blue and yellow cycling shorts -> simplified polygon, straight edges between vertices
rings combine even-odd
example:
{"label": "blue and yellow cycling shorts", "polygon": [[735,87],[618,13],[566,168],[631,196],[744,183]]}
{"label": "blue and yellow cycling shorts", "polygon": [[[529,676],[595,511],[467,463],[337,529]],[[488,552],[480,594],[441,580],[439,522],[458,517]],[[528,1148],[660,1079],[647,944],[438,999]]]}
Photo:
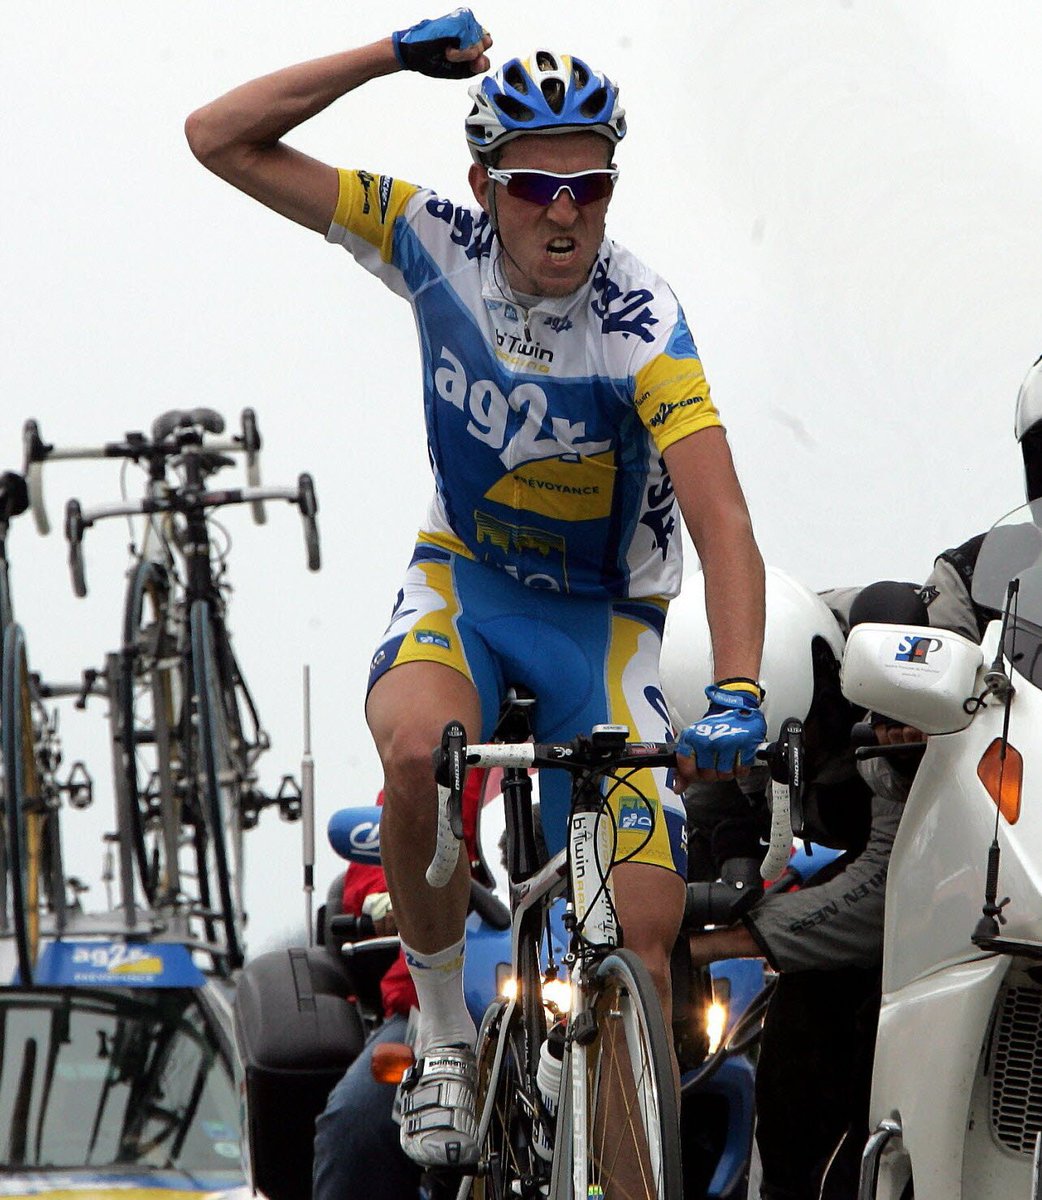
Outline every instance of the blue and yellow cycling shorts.
{"label": "blue and yellow cycling shorts", "polygon": [[[371,663],[369,688],[393,666],[414,661],[439,662],[461,672],[474,684],[481,701],[482,741],[490,738],[506,688],[521,685],[536,694],[533,723],[536,742],[568,740],[602,722],[628,726],[631,740],[664,741],[673,736],[658,677],[658,664],[666,607],[665,601],[578,597],[524,586],[506,572],[421,540],[416,549],[383,640]],[[644,770],[634,774],[610,795],[618,829],[617,858],[666,867],[686,878],[687,848],[683,801],[668,788],[666,770]],[[570,776],[564,771],[542,770],[539,782],[542,823],[551,855],[564,846],[570,798]]]}

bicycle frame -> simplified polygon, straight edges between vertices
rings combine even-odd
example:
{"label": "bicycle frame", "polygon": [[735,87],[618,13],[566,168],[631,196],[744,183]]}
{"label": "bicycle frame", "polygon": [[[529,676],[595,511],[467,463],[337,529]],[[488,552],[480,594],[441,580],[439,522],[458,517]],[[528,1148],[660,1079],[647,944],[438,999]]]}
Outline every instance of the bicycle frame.
{"label": "bicycle frame", "polygon": [[[593,1006],[596,995],[594,975],[599,964],[619,946],[619,938],[610,873],[615,860],[610,815],[600,788],[601,772],[592,769],[574,780],[566,847],[540,868],[536,860],[528,766],[569,767],[567,747],[511,743],[465,747],[467,765],[505,768],[503,786],[507,826],[507,855],[511,889],[512,935],[512,968],[518,983],[517,992],[494,1011],[500,1023],[489,1075],[491,1081],[479,1119],[479,1143],[484,1145],[495,1113],[496,1088],[517,1012],[530,1031],[526,1083],[535,1096],[534,1064],[545,1032],[541,983],[556,973],[552,959],[545,974],[539,967],[537,949],[548,908],[561,897],[566,899],[565,925],[572,935],[566,962],[573,995],[566,1036],[559,1109],[549,1180],[549,1197],[586,1196],[589,1180],[586,1074],[587,1040],[596,1033]],[[629,750],[646,767],[673,765],[673,747],[663,744],[625,744],[627,729],[607,725],[594,730],[592,745],[604,744],[606,766],[611,764],[609,747]],[[458,1200],[465,1200],[472,1183],[464,1179]],[[451,828],[451,814],[446,813],[442,825]]]}

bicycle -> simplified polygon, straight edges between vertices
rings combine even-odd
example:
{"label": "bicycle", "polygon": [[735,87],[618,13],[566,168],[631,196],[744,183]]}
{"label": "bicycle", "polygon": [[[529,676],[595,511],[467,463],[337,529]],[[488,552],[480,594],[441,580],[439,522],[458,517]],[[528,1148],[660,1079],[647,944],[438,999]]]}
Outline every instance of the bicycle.
{"label": "bicycle", "polygon": [[75,808],[85,808],[92,802],[92,782],[82,762],[74,763],[64,784],[56,777],[62,762],[56,713],[48,710],[43,701],[57,696],[80,695],[82,704],[95,686],[95,673],[85,673],[83,685],[47,685],[30,671],[25,633],[14,617],[7,544],[9,522],[29,507],[25,478],[11,471],[0,476],[0,686],[0,745],[2,749],[3,835],[0,839],[0,935],[13,937],[20,982],[31,987],[43,935],[63,932],[69,916],[59,823],[59,810],[63,794]]}
{"label": "bicycle", "polygon": [[[134,894],[130,876],[135,873],[150,909],[189,939],[201,921],[204,946],[221,972],[234,971],[244,962],[243,835],[267,805],[276,805],[288,820],[300,815],[300,794],[290,775],[284,777],[276,796],[265,796],[257,786],[256,763],[271,745],[233,650],[226,618],[230,585],[225,578],[227,552],[210,534],[215,509],[248,503],[257,522],[265,521],[264,501],[282,499],[297,506],[303,518],[308,569],[318,570],[321,563],[312,477],[301,473],[296,488],[259,486],[259,436],[253,410],[243,410],[241,433],[223,439],[224,422],[218,413],[202,409],[168,411],[155,421],[149,438],[138,432],[99,447],[59,448],[44,443],[35,421],[25,426],[28,491],[39,529],[49,528],[41,485],[42,464],[59,459],[114,458],[143,465],[149,477],[144,498],[84,509],[76,499],[66,505],[65,526],[74,590],[81,597],[87,592],[82,546],[85,532],[97,522],[114,516],[147,517],[140,546],[134,544],[124,607],[121,651],[109,664],[116,681],[116,788],[130,837],[121,841],[124,894]],[[246,457],[248,487],[211,490],[210,477],[235,461],[230,454]]]}
{"label": "bicycle", "polygon": [[[457,1197],[496,1200],[506,1197],[643,1197],[669,1200],[682,1194],[679,1120],[669,1038],[652,980],[641,960],[622,946],[610,875],[615,859],[615,828],[608,799],[619,786],[654,811],[634,780],[642,770],[676,764],[672,743],[627,743],[628,729],[606,724],[563,744],[528,743],[530,698],[516,698],[501,731],[504,742],[467,746],[461,724],[449,723],[436,756],[439,804],[437,848],[427,877],[432,886],[444,886],[453,871],[461,834],[459,799],[467,766],[503,767],[507,863],[511,883],[513,996],[497,997],[486,1012],[477,1041],[480,1160],[474,1177],[463,1178]],[[543,866],[537,860],[529,768],[560,768],[572,773],[572,799],[566,847]],[[559,981],[560,965],[542,951],[550,905],[563,896],[570,947],[563,960],[569,971],[571,1004],[563,1006],[547,985]]]}

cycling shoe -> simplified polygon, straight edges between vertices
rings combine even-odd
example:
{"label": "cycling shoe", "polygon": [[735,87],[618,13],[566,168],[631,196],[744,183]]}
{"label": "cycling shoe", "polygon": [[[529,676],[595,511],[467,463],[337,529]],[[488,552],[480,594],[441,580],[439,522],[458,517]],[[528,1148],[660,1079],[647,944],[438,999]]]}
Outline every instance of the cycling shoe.
{"label": "cycling shoe", "polygon": [[474,1052],[466,1045],[431,1046],[403,1077],[398,1091],[402,1119],[400,1137],[402,1150],[420,1166],[465,1168],[476,1165],[478,1155],[476,1104],[476,1062]]}

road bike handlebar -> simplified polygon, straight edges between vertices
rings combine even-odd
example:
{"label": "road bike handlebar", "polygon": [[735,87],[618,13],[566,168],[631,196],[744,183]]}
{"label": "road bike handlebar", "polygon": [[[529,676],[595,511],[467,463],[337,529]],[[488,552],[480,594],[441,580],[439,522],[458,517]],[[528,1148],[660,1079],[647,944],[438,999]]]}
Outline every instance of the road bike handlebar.
{"label": "road bike handlebar", "polygon": [[164,497],[148,497],[134,501],[100,505],[86,510],[73,498],[66,505],[65,536],[69,543],[69,562],[75,594],[81,598],[87,594],[82,545],[84,532],[98,521],[113,517],[199,512],[235,504],[257,505],[267,500],[284,500],[296,505],[300,510],[304,526],[308,568],[314,572],[321,568],[321,556],[316,517],[318,507],[313,481],[309,473],[299,475],[297,488],[279,487],[225,489],[183,493],[173,492]]}
{"label": "road bike handlebar", "polygon": [[[250,488],[259,488],[261,483],[259,455],[262,444],[253,408],[242,409],[240,432],[224,437],[224,419],[212,409],[197,408],[190,410],[173,410],[160,416],[153,424],[150,438],[139,432],[128,433],[122,441],[109,442],[99,446],[73,446],[59,447],[44,441],[37,420],[29,419],[23,427],[24,468],[36,529],[43,535],[50,533],[51,525],[45,503],[42,477],[44,464],[53,461],[102,459],[122,459],[137,462],[164,461],[192,451],[206,455],[240,454],[245,457],[247,481]],[[264,496],[249,500],[254,521],[260,525],[266,521],[263,505]]]}
{"label": "road bike handlebar", "polygon": [[462,834],[462,790],[466,771],[469,766],[515,768],[560,768],[576,773],[596,773],[616,770],[676,766],[675,743],[627,742],[629,730],[623,725],[596,725],[590,735],[582,735],[565,743],[499,743],[466,745],[464,727],[458,722],[450,722],[445,729],[440,747],[434,752],[435,776],[438,788],[438,820],[436,848],[426,874],[427,883],[434,888],[446,887],[456,868]]}
{"label": "road bike handlebar", "polygon": [[[438,787],[438,818],[436,848],[425,877],[432,888],[445,887],[455,870],[462,836],[462,790],[466,767],[562,768],[576,773],[636,768],[673,767],[676,763],[675,743],[627,742],[628,728],[616,725],[596,725],[591,733],[564,743],[502,743],[466,745],[462,724],[452,721],[445,729],[440,747],[434,751],[435,776]],[[788,865],[793,836],[803,834],[803,724],[793,717],[783,722],[777,742],[761,744],[755,755],[770,768],[772,783],[772,828],[769,846],[759,870],[764,881],[777,878]]]}

